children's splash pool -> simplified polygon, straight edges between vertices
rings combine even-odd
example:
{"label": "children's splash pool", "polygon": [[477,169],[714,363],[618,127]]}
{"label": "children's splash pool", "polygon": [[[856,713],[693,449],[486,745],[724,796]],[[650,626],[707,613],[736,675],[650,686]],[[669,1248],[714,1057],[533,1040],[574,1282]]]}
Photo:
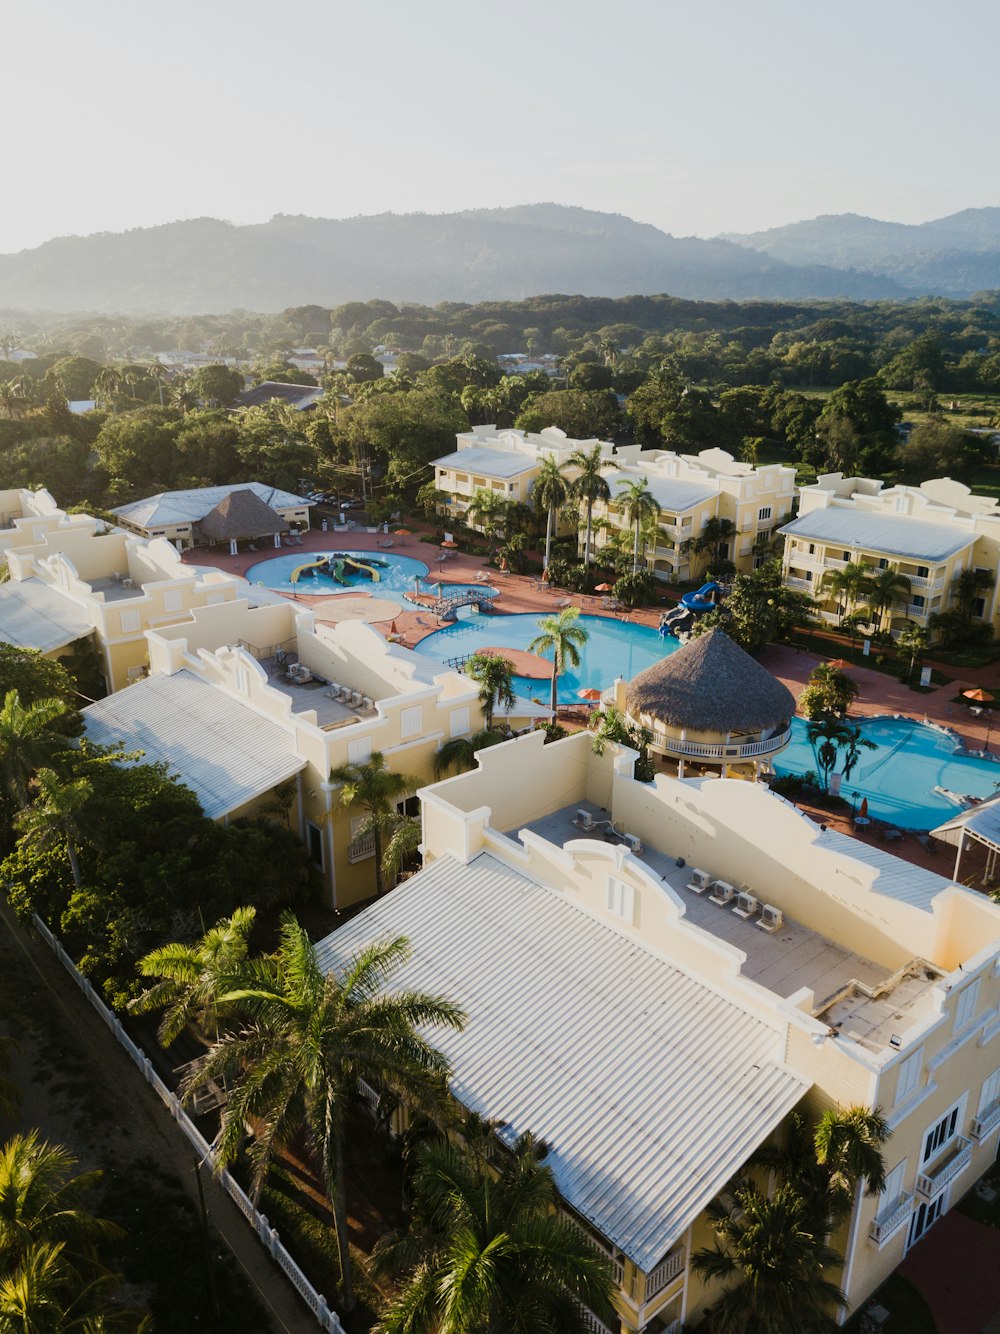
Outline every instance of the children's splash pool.
{"label": "children's splash pool", "polygon": [[[363,590],[377,594],[437,593],[439,587],[447,594],[471,591],[494,591],[488,585],[442,582],[430,576],[428,566],[419,560],[378,551],[345,550],[337,552],[315,552],[301,551],[259,562],[248,568],[244,577],[249,581],[285,594],[299,593],[310,596],[327,596]],[[296,571],[300,577],[293,582]]]}
{"label": "children's splash pool", "polygon": [[[1000,762],[965,750],[953,732],[905,718],[879,717],[859,721],[863,735],[877,744],[877,750],[864,750],[849,779],[842,781],[841,796],[848,800],[867,798],[870,815],[904,827],[925,830],[931,829],[962,809],[964,804],[954,798],[964,796],[982,798],[994,796],[1000,783]],[[816,771],[817,763],[807,737],[807,722],[800,718],[792,719],[792,743],[774,759],[774,769],[780,774]]]}

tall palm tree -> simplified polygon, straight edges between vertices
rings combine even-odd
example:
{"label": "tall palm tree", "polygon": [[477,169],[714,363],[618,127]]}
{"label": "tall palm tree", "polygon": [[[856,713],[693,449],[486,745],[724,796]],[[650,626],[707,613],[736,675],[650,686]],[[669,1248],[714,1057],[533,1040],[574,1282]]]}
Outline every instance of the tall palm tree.
{"label": "tall palm tree", "polygon": [[859,727],[844,717],[828,712],[823,712],[807,723],[807,738],[813,750],[823,790],[828,790],[831,776],[841,751],[845,752],[845,763],[842,771],[845,780],[849,778],[859,759],[861,749],[877,749],[877,744],[862,734]]}
{"label": "tall palm tree", "polygon": [[817,1162],[825,1168],[828,1176],[828,1193],[848,1209],[853,1200],[858,1180],[863,1178],[866,1188],[873,1194],[881,1193],[885,1186],[886,1172],[882,1151],[888,1142],[891,1133],[886,1120],[880,1110],[861,1105],[852,1105],[845,1108],[827,1108],[817,1125],[814,1138]]}
{"label": "tall palm tree", "polygon": [[494,729],[486,729],[468,736],[453,738],[443,744],[435,756],[434,762],[435,774],[439,778],[455,767],[461,772],[474,767],[478,751],[506,741],[508,737],[504,732]]}
{"label": "tall palm tree", "polygon": [[570,485],[561,470],[558,460],[552,455],[546,455],[532,489],[532,497],[536,506],[547,511],[546,533],[543,563],[543,569],[547,570],[550,562],[551,548],[558,514],[565,506],[570,496]]}
{"label": "tall palm tree", "polygon": [[479,685],[478,697],[483,709],[485,730],[492,730],[495,710],[499,704],[509,708],[514,705],[515,695],[513,683],[514,666],[510,659],[500,654],[479,651],[473,654],[465,664],[465,673]]}
{"label": "tall palm tree", "polygon": [[641,544],[643,527],[656,520],[660,510],[659,502],[649,489],[647,479],[643,478],[620,481],[614,502],[620,511],[626,518],[634,533],[633,558],[633,572],[638,572],[641,564]]}
{"label": "tall palm tree", "polygon": [[708,1312],[712,1334],[786,1334],[793,1329],[800,1334],[832,1334],[838,1328],[832,1312],[847,1299],[825,1275],[842,1258],[813,1233],[809,1204],[792,1185],[783,1184],[768,1198],[750,1181],[742,1181],[730,1189],[730,1202],[715,1201],[707,1210],[717,1236],[714,1245],[697,1251],[691,1262],[700,1276],[727,1284]]}
{"label": "tall palm tree", "polygon": [[409,956],[408,942],[402,937],[369,945],[340,972],[322,973],[306,930],[285,913],[276,954],[248,965],[247,984],[220,997],[221,1003],[237,1005],[245,1016],[243,1028],[224,1032],[183,1082],[182,1096],[189,1099],[206,1078],[224,1077],[231,1088],[217,1143],[219,1167],[229,1166],[241,1152],[247,1124],[257,1125],[257,1137],[249,1153],[253,1164],[252,1196],[257,1199],[277,1145],[290,1142],[304,1125],[317,1158],[334,1214],[346,1309],[354,1306],[346,1211],[344,1136],[348,1108],[357,1101],[360,1078],[402,1094],[428,1096],[448,1072],[447,1061],[424,1036],[430,1028],[461,1028],[465,1015],[448,1000],[418,992],[385,990],[391,975]]}
{"label": "tall palm tree", "polygon": [[568,607],[561,610],[557,615],[540,618],[537,623],[541,632],[529,643],[528,652],[540,654],[553,653],[553,671],[551,684],[550,707],[555,721],[557,706],[558,680],[566,665],[575,668],[579,666],[581,661],[580,649],[585,645],[589,637],[588,632],[576,623],[580,615],[579,607]]}
{"label": "tall palm tree", "polygon": [[619,466],[615,461],[603,457],[600,444],[595,444],[590,450],[575,450],[568,459],[568,465],[578,470],[571,484],[571,496],[585,506],[586,517],[584,561],[585,581],[589,580],[594,505],[599,501],[605,503],[611,498],[611,490],[604,473],[611,470],[617,470]]}
{"label": "tall palm tree", "polygon": [[474,492],[467,510],[467,516],[473,524],[482,528],[488,539],[490,554],[494,551],[496,539],[503,526],[507,503],[505,499],[497,493],[486,488],[477,488]]}
{"label": "tall palm tree", "polygon": [[826,570],[820,582],[819,588],[821,593],[829,594],[837,599],[839,620],[843,620],[849,608],[856,603],[865,591],[869,576],[868,568],[862,562],[850,562],[842,568],[833,568]]}
{"label": "tall palm tree", "polygon": [[885,613],[909,595],[911,590],[911,580],[892,566],[887,566],[868,578],[863,591],[868,603],[875,615],[877,632],[882,630]]}
{"label": "tall palm tree", "polygon": [[907,672],[907,680],[912,677],[917,658],[926,648],[928,641],[928,630],[915,621],[907,620],[901,630],[898,643],[900,651],[905,654],[909,654],[909,662]]}
{"label": "tall palm tree", "polygon": [[711,517],[698,536],[686,540],[682,545],[682,549],[698,555],[708,554],[712,565],[719,565],[724,558],[722,552],[737,534],[736,524],[726,518]]}
{"label": "tall palm tree", "polygon": [[33,773],[45,765],[62,741],[52,730],[52,724],[69,712],[69,705],[62,699],[51,695],[23,706],[17,689],[7,691],[0,712],[0,784],[14,799],[22,811],[28,806],[28,783]]}
{"label": "tall palm tree", "polygon": [[248,939],[257,918],[254,907],[240,907],[229,917],[218,922],[193,944],[173,942],[153,950],[138,962],[138,970],[143,977],[160,979],[128,1005],[131,1012],[141,1014],[160,1009],[165,1010],[157,1034],[162,1047],[169,1047],[193,1020],[203,1033],[214,1039],[225,1012],[220,1007],[218,998],[237,984],[248,954]]}
{"label": "tall palm tree", "polygon": [[483,1157],[446,1142],[426,1143],[418,1149],[418,1166],[413,1179],[413,1223],[409,1237],[380,1242],[374,1255],[377,1267],[404,1274],[398,1291],[384,1306],[375,1334],[506,1334],[510,1331],[549,1330],[583,1334],[593,1326],[584,1307],[604,1321],[613,1318],[611,1264],[556,1209],[556,1192],[550,1170],[538,1164],[529,1141],[523,1140],[495,1174]]}
{"label": "tall palm tree", "polygon": [[381,753],[373,752],[367,761],[340,766],[331,770],[329,781],[341,785],[341,804],[345,806],[361,805],[368,813],[361,830],[361,836],[371,835],[374,841],[376,889],[378,897],[385,891],[382,862],[384,839],[391,834],[399,802],[419,786],[419,779],[389,770]]}
{"label": "tall palm tree", "polygon": [[114,366],[105,366],[95,378],[92,389],[97,402],[103,406],[113,410],[117,399],[125,385],[121,370]]}
{"label": "tall palm tree", "polygon": [[167,395],[170,406],[179,410],[185,415],[197,407],[198,399],[191,385],[190,378],[180,374],[171,380],[168,387]]}
{"label": "tall palm tree", "polygon": [[383,858],[383,869],[386,876],[394,882],[406,862],[415,862],[418,858],[422,834],[421,821],[415,817],[399,816],[386,843]]}
{"label": "tall palm tree", "polygon": [[84,778],[63,779],[51,768],[39,768],[33,779],[35,794],[29,805],[22,809],[16,821],[24,841],[42,848],[64,843],[75,887],[79,890],[82,884],[78,850],[80,831],[79,813],[85,807],[93,792],[92,784]]}

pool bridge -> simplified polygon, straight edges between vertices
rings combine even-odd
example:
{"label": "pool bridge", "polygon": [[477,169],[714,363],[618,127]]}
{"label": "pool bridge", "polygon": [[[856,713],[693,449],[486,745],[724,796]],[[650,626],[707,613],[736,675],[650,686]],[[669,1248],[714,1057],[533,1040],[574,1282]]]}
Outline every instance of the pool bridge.
{"label": "pool bridge", "polygon": [[485,588],[481,590],[468,589],[458,593],[444,594],[432,604],[430,610],[444,621],[455,621],[458,609],[465,606],[475,606],[481,612],[491,612],[496,599],[499,595],[499,590]]}

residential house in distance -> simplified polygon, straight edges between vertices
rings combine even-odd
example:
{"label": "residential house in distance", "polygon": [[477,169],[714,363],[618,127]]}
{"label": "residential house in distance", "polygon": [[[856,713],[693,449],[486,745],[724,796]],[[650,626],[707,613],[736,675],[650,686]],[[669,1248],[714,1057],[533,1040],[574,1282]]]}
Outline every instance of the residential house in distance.
{"label": "residential house in distance", "polygon": [[[187,490],[165,492],[120,506],[112,511],[124,529],[147,538],[164,537],[182,550],[211,541],[227,540],[232,550],[233,538],[212,536],[213,524],[218,522],[223,530],[232,503],[230,498],[237,492],[249,492],[285,526],[274,532],[272,521],[258,533],[276,546],[280,545],[280,532],[292,528],[308,529],[309,511],[315,501],[257,482],[248,482]],[[203,531],[208,520],[209,532]]]}
{"label": "residential house in distance", "polygon": [[[30,512],[14,520],[14,527],[0,537],[11,540],[5,555],[10,579],[0,585],[0,641],[42,651],[46,656],[59,657],[79,641],[92,639],[100,655],[106,688],[111,693],[142,677],[148,668],[145,631],[186,617],[192,608],[233,600],[247,587],[245,581],[217,570],[184,565],[177,550],[163,538],[144,542],[89,516],[68,516],[57,510],[49,512],[47,493],[23,493],[22,506]],[[9,504],[9,493],[0,493],[0,503]]]}
{"label": "residential house in distance", "polygon": [[1000,907],[946,879],[818,825],[760,785],[729,779],[635,781],[634,752],[611,746],[597,757],[585,732],[548,745],[537,732],[479,753],[477,768],[421,792],[424,869],[316,946],[323,966],[341,966],[372,940],[405,934],[413,951],[397,983],[443,994],[467,1012],[467,1027],[434,1039],[451,1063],[453,1093],[464,1107],[495,1122],[499,1153],[528,1131],[542,1143],[566,1212],[612,1261],[622,1334],[696,1327],[716,1293],[692,1267],[692,1256],[715,1238],[705,1209],[762,1143],[781,1134],[793,1108],[812,1120],[834,1105],[881,1107],[891,1127],[884,1193],[857,1195],[851,1216],[831,1239],[845,1260],[835,1279],[856,1309],[995,1158],[1000,1127]]}
{"label": "residential house in distance", "polygon": [[[656,577],[673,582],[696,578],[709,567],[711,553],[695,553],[689,545],[703,534],[711,520],[729,520],[736,532],[720,546],[719,557],[732,561],[739,572],[749,571],[765,557],[763,546],[771,539],[779,522],[791,513],[795,498],[795,468],[779,464],[752,465],[738,460],[721,448],[706,449],[694,456],[667,451],[643,451],[637,446],[618,447],[614,458],[619,468],[605,475],[614,498],[624,483],[644,478],[660,509],[657,524],[663,535],[642,546],[647,566]],[[594,505],[595,525],[605,520],[612,528],[631,529],[627,518],[612,498],[611,503]],[[609,534],[598,526],[594,532],[597,551],[608,542]]]}
{"label": "residential house in distance", "polygon": [[129,690],[84,709],[87,737],[103,744],[119,741],[165,763],[196,793],[206,813],[219,820],[251,815],[284,800],[291,828],[297,830],[322,876],[327,904],[340,910],[375,894],[374,841],[361,833],[366,811],[341,804],[338,788],[328,782],[331,769],[364,761],[379,751],[392,771],[414,777],[414,791],[399,802],[401,813],[417,813],[416,787],[433,779],[435,755],[445,741],[481,730],[484,723],[474,681],[389,642],[368,625],[352,621],[329,626],[285,600],[255,607],[242,599],[194,610],[183,622],[149,632],[150,675]]}
{"label": "residential house in distance", "polygon": [[[457,451],[434,461],[435,485],[442,497],[441,512],[457,524],[466,524],[470,500],[478,489],[490,490],[507,501],[530,503],[533,486],[545,458],[552,457],[566,470],[567,479],[573,476],[572,470],[567,467],[570,456],[577,450],[588,451],[599,444],[603,455],[610,458],[615,450],[611,443],[594,440],[573,440],[557,427],[549,427],[538,433],[482,425],[457,435]],[[576,525],[564,523],[560,531],[573,532]]]}
{"label": "residential house in distance", "polygon": [[801,488],[799,516],[781,530],[785,538],[783,562],[785,584],[815,596],[823,619],[832,624],[839,620],[836,596],[820,591],[824,575],[854,562],[866,566],[872,574],[891,566],[910,580],[909,601],[893,610],[890,629],[896,631],[906,619],[926,627],[929,617],[952,607],[957,576],[970,568],[987,572],[990,584],[982,590],[977,609],[978,617],[1000,630],[1000,502],[995,498],[975,495],[964,485],[947,478],[930,480],[917,487],[903,485],[888,487],[879,479],[848,477],[838,473],[820,476],[815,484]]}

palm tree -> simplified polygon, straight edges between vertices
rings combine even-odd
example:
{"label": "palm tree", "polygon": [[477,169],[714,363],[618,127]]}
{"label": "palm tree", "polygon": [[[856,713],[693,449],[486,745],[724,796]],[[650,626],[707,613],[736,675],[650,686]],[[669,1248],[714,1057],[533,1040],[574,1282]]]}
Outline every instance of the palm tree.
{"label": "palm tree", "polygon": [[398,1094],[429,1095],[449,1071],[447,1062],[424,1035],[430,1028],[462,1028],[465,1015],[449,1001],[420,992],[385,990],[392,973],[409,958],[409,944],[403,937],[370,944],[338,974],[322,972],[307,933],[290,914],[284,914],[276,954],[248,965],[247,984],[220,997],[221,1003],[237,1005],[247,1018],[241,1030],[226,1031],[195,1065],[181,1088],[186,1099],[208,1078],[226,1078],[230,1091],[217,1142],[219,1168],[230,1165],[241,1152],[248,1122],[257,1126],[257,1137],[251,1149],[253,1198],[257,1200],[276,1146],[290,1142],[305,1125],[333,1210],[341,1265],[345,1308],[354,1308],[346,1212],[344,1139],[347,1110],[357,1100],[359,1079],[388,1087]]}
{"label": "palm tree", "polygon": [[928,640],[928,630],[914,621],[908,619],[901,629],[898,643],[900,651],[905,654],[909,654],[909,661],[906,678],[911,680],[917,658],[926,648]]}
{"label": "palm tree", "polygon": [[0,785],[12,795],[22,811],[28,806],[28,783],[33,773],[45,764],[60,743],[60,739],[51,731],[51,725],[69,711],[69,705],[63,700],[54,696],[40,699],[23,706],[18,691],[14,689],[8,691],[0,708]]}
{"label": "palm tree", "polygon": [[567,664],[574,668],[579,667],[581,660],[580,650],[589,639],[588,631],[576,624],[580,614],[579,607],[566,607],[555,616],[541,617],[537,623],[541,632],[529,644],[527,651],[538,654],[553,653],[553,671],[551,685],[550,706],[554,722],[557,709],[558,679]]}
{"label": "palm tree", "polygon": [[878,1108],[872,1109],[862,1105],[852,1105],[845,1108],[827,1108],[815,1129],[816,1160],[826,1169],[828,1177],[828,1192],[834,1202],[848,1210],[855,1196],[857,1183],[861,1178],[869,1192],[877,1194],[884,1190],[886,1177],[885,1164],[882,1152],[891,1135],[886,1119]]}
{"label": "palm tree", "polygon": [[507,708],[513,707],[515,699],[513,682],[514,666],[510,659],[500,654],[476,652],[465,663],[465,673],[475,681],[479,687],[478,697],[483,709],[485,730],[492,730],[495,710],[499,704]]}
{"label": "palm tree", "polygon": [[881,632],[885,613],[911,593],[911,580],[892,566],[887,566],[867,579],[863,590],[869,606],[875,614],[877,631]]}
{"label": "palm tree", "polygon": [[651,522],[655,522],[660,512],[659,502],[648,488],[647,479],[643,478],[621,482],[614,502],[634,531],[633,562],[633,572],[639,572],[641,561],[641,538],[643,527]]}
{"label": "palm tree", "polygon": [[604,1321],[613,1319],[611,1296],[613,1286],[609,1261],[556,1210],[557,1197],[550,1169],[540,1166],[526,1137],[495,1174],[482,1156],[446,1142],[425,1143],[417,1150],[418,1166],[413,1179],[413,1222],[409,1236],[380,1241],[374,1256],[377,1267],[404,1274],[397,1294],[385,1304],[375,1334],[505,1334],[509,1331],[557,1330],[570,1334],[592,1330],[589,1311]]}
{"label": "palm tree", "polygon": [[829,790],[830,777],[842,749],[845,753],[845,763],[842,771],[845,780],[849,778],[860,756],[860,748],[877,749],[877,744],[862,735],[859,727],[845,718],[831,712],[823,712],[807,723],[807,737],[815,756],[823,790]]}
{"label": "palm tree", "polygon": [[504,732],[494,729],[486,729],[468,736],[453,738],[443,744],[434,759],[435,775],[440,778],[452,768],[456,768],[461,772],[474,767],[478,751],[506,741],[508,737]]}
{"label": "palm tree", "polygon": [[570,485],[562,473],[558,460],[552,455],[546,455],[542,462],[541,468],[533,486],[532,495],[535,505],[547,510],[546,536],[543,563],[543,570],[547,570],[550,562],[551,546],[555,532],[557,516],[565,506],[570,496]]}
{"label": "palm tree", "polygon": [[415,818],[406,816],[399,816],[385,847],[383,858],[383,869],[386,876],[395,882],[402,868],[407,863],[418,859],[422,835],[421,821]]}
{"label": "palm tree", "polygon": [[497,493],[485,488],[477,488],[474,492],[467,510],[467,516],[473,524],[482,528],[487,536],[490,554],[492,555],[497,537],[503,525],[507,501]]}
{"label": "palm tree", "polygon": [[174,941],[154,950],[139,961],[138,970],[143,977],[160,979],[128,1005],[130,1012],[141,1014],[160,1009],[165,1011],[158,1030],[158,1039],[163,1047],[169,1047],[193,1020],[203,1033],[215,1038],[224,1012],[219,1007],[219,997],[236,985],[248,955],[248,939],[255,923],[256,911],[254,907],[240,907],[229,917],[221,920],[192,945]]}
{"label": "palm tree", "polygon": [[710,567],[718,567],[724,559],[722,552],[736,535],[737,531],[736,525],[727,518],[711,517],[698,536],[686,540],[682,545],[682,550],[699,555],[708,553],[710,558]]}
{"label": "palm tree", "polygon": [[79,813],[89,800],[93,791],[91,783],[84,778],[63,780],[53,769],[45,767],[38,770],[33,780],[35,795],[30,804],[21,810],[16,822],[24,841],[42,848],[64,843],[75,887],[80,890],[82,882],[78,851],[80,832]]}
{"label": "palm tree", "polygon": [[179,374],[169,383],[168,392],[168,399],[170,406],[180,410],[183,415],[197,407],[198,399],[191,386],[190,378]]}
{"label": "palm tree", "polygon": [[717,1237],[713,1246],[700,1249],[691,1260],[694,1268],[702,1277],[728,1284],[708,1312],[712,1334],[786,1334],[793,1329],[801,1334],[832,1333],[838,1328],[832,1311],[847,1298],[824,1274],[842,1258],[812,1231],[809,1203],[792,1185],[783,1184],[768,1198],[750,1181],[741,1181],[731,1188],[729,1202],[716,1201],[707,1209]]}
{"label": "palm tree", "polygon": [[419,779],[389,770],[381,753],[373,752],[367,761],[340,766],[331,770],[329,782],[341,784],[341,803],[345,806],[361,805],[368,813],[360,832],[361,837],[372,836],[374,841],[376,888],[377,896],[384,894],[384,884],[382,862],[384,837],[390,836],[397,813],[397,804],[419,785]]}
{"label": "palm tree", "polygon": [[124,385],[123,375],[119,368],[112,366],[105,366],[95,378],[92,389],[96,400],[103,406],[113,410],[117,398],[121,392]]}
{"label": "palm tree", "polygon": [[577,475],[571,483],[571,496],[585,505],[586,515],[584,560],[585,584],[588,580],[591,561],[591,543],[593,524],[593,507],[598,501],[607,503],[611,497],[610,485],[604,475],[606,471],[617,470],[619,466],[615,461],[603,457],[601,446],[597,443],[589,450],[576,450],[569,456],[568,465],[578,470]]}
{"label": "palm tree", "polygon": [[824,573],[819,586],[820,592],[829,594],[837,599],[839,618],[842,622],[850,606],[856,603],[866,589],[869,576],[868,569],[862,562],[847,563],[843,568],[831,568]]}

